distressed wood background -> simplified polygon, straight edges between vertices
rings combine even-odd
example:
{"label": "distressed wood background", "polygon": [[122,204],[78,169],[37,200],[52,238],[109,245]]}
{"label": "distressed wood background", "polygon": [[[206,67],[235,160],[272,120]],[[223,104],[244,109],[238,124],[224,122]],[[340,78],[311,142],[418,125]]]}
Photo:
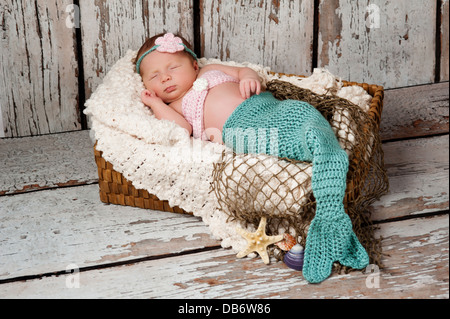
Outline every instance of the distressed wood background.
{"label": "distressed wood background", "polygon": [[195,51],[203,56],[243,62],[248,61],[265,65],[276,71],[309,75],[315,67],[324,67],[346,80],[379,84],[389,88],[394,88],[449,81],[449,0],[363,0],[359,1],[341,0],[249,0],[219,1],[193,0],[148,0],[142,1],[120,0],[101,1],[83,0],[74,1],[68,0],[1,0],[0,7],[1,38],[0,49],[0,137],[20,137],[86,129],[88,124],[82,114],[83,105],[111,67],[129,49],[137,50],[146,38],[156,33],[169,31],[180,33],[195,45]]}

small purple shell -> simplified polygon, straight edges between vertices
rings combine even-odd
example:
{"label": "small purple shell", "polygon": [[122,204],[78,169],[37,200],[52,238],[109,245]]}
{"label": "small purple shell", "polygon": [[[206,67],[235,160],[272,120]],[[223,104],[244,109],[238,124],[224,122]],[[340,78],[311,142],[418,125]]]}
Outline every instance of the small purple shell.
{"label": "small purple shell", "polygon": [[285,264],[290,268],[300,271],[302,270],[303,266],[304,253],[303,248],[298,244],[296,244],[292,249],[285,254],[284,259]]}

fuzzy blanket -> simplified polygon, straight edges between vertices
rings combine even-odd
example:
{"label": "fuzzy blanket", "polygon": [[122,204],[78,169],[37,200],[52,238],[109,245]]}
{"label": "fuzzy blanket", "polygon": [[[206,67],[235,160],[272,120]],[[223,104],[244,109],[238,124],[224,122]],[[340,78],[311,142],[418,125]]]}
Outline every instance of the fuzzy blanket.
{"label": "fuzzy blanket", "polygon": [[[124,57],[117,61],[87,102],[84,113],[90,117],[92,131],[97,142],[97,149],[103,152],[103,157],[138,189],[143,189],[163,200],[167,200],[171,206],[177,206],[202,218],[216,239],[220,239],[223,247],[231,247],[238,252],[245,247],[246,242],[236,231],[236,226],[253,231],[253,226],[245,225],[238,221],[227,221],[229,216],[219,208],[216,196],[211,190],[213,164],[221,160],[223,151],[231,151],[224,146],[191,138],[184,129],[172,122],[156,119],[150,110],[141,101],[140,94],[144,87],[140,76],[135,73],[133,61],[137,51],[129,50]],[[264,86],[270,80],[277,79],[290,82],[298,86],[309,89],[318,94],[324,94],[330,92],[347,99],[361,107],[364,111],[368,110],[371,96],[359,86],[343,87],[341,81],[324,69],[315,69],[313,74],[307,78],[273,75],[267,67],[246,63],[224,62],[217,60],[203,58],[199,60],[200,67],[212,63],[218,63],[250,67],[258,73]],[[257,162],[267,155],[247,155]],[[294,189],[299,182],[291,181],[292,185],[285,185],[287,191]],[[303,179],[310,179],[310,170],[306,170]],[[294,171],[297,165],[306,165],[288,163]]]}

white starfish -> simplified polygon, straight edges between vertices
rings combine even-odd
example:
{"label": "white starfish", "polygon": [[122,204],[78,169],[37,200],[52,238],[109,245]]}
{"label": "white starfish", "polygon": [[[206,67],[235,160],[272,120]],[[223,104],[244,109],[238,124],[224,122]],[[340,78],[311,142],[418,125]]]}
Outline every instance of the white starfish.
{"label": "white starfish", "polygon": [[262,259],[265,264],[269,264],[269,257],[267,251],[267,247],[270,245],[280,241],[283,239],[283,235],[271,236],[267,236],[265,232],[266,224],[266,217],[262,217],[259,225],[257,230],[253,234],[238,227],[236,229],[239,234],[247,240],[247,247],[243,250],[237,254],[237,258],[242,258],[253,252],[257,252]]}

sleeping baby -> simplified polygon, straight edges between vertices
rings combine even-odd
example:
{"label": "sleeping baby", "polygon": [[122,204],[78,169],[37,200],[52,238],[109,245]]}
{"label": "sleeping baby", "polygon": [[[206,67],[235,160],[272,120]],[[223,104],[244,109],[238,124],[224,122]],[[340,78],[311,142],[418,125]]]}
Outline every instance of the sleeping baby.
{"label": "sleeping baby", "polygon": [[[151,108],[155,116],[159,119],[164,119],[173,121],[185,129],[196,138],[222,143],[221,132],[226,120],[241,103],[255,93],[259,95],[261,88],[260,80],[256,72],[249,68],[233,67],[215,64],[199,68],[196,55],[192,52],[187,41],[170,33],[163,36],[155,36],[146,41],[139,51],[137,57],[136,70],[142,77],[146,89],[142,93],[142,101]],[[150,58],[145,57],[151,53]]]}
{"label": "sleeping baby", "polygon": [[[367,253],[360,243],[353,231],[351,220],[345,211],[343,201],[345,195],[348,166],[348,155],[340,146],[334,133],[326,119],[313,107],[308,103],[296,100],[276,100],[270,92],[262,91],[261,81],[256,72],[249,68],[210,64],[200,68],[195,54],[186,40],[170,33],[155,36],[146,41],[137,53],[136,60],[136,71],[142,78],[145,88],[141,95],[143,103],[151,109],[156,118],[172,121],[184,128],[195,138],[224,144],[237,152],[251,153],[256,152],[313,163],[312,186],[313,194],[317,203],[315,216],[309,228],[306,242],[303,275],[309,282],[321,282],[331,274],[333,262],[338,261],[343,265],[358,269],[365,268],[369,262]],[[276,147],[274,147],[273,134],[276,130]]]}

